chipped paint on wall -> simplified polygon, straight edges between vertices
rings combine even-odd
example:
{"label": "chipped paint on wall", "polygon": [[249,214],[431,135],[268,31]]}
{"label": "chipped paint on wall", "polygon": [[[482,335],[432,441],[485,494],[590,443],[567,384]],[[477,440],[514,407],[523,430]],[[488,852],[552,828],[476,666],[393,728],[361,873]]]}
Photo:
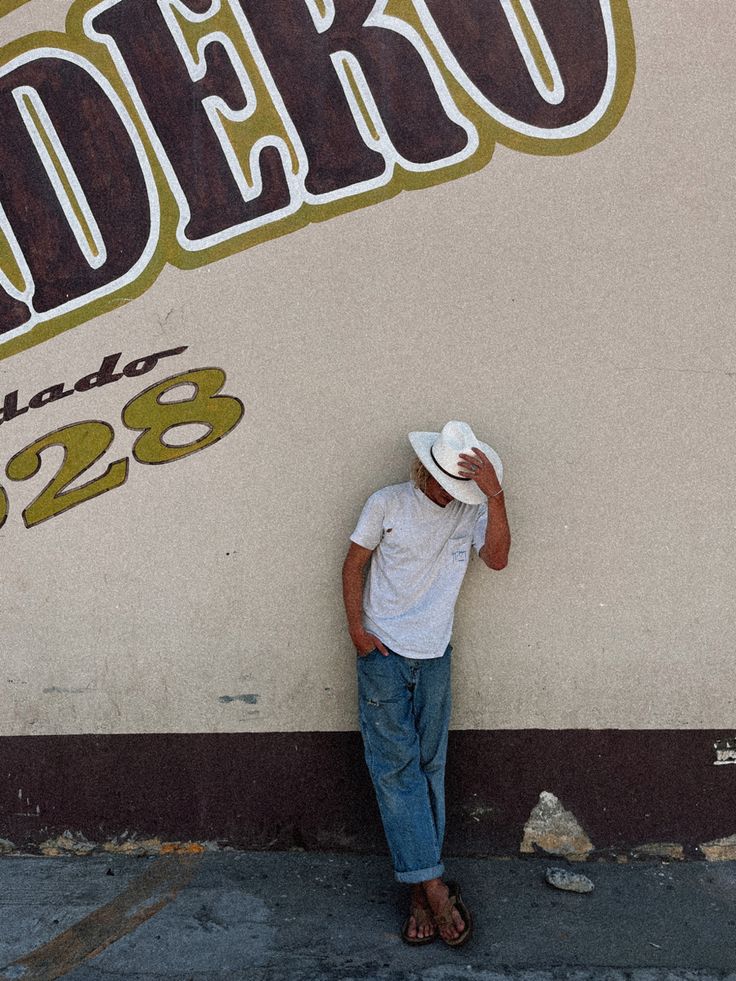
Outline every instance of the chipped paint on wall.
{"label": "chipped paint on wall", "polygon": [[553,855],[563,856],[572,861],[585,861],[594,848],[592,843],[574,815],[566,809],[555,795],[547,791],[542,791],[539,800],[533,809],[525,826],[520,851],[529,854],[540,851]]}
{"label": "chipped paint on wall", "polygon": [[632,849],[632,855],[636,858],[651,858],[672,861],[682,861],[685,857],[685,850],[681,844],[672,842],[652,842],[638,845]]}
{"label": "chipped paint on wall", "polygon": [[736,764],[736,737],[732,737],[714,742],[714,748],[717,755],[713,765]]}
{"label": "chipped paint on wall", "polygon": [[736,860],[736,833],[729,836],[716,839],[699,845],[699,850],[705,857],[709,861],[732,861]]}

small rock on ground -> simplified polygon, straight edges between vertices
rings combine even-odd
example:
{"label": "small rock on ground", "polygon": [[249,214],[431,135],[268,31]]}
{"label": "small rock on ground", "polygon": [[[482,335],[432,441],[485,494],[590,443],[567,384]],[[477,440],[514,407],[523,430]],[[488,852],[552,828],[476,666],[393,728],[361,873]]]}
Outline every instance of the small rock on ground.
{"label": "small rock on ground", "polygon": [[545,877],[547,883],[558,889],[580,893],[588,893],[594,890],[594,883],[586,876],[577,873],[573,873],[563,869],[555,868],[548,868]]}

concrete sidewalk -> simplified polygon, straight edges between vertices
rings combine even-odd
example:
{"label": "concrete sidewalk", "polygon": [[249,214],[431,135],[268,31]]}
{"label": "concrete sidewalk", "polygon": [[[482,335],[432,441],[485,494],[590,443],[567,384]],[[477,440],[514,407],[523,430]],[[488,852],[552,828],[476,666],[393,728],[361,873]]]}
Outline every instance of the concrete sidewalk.
{"label": "concrete sidewalk", "polygon": [[95,855],[81,858],[8,857],[0,860],[0,978],[40,981],[66,976],[72,981],[174,981],[312,981],[342,979],[498,981],[501,977],[539,981],[666,981],[736,977],[736,862],[593,864],[569,866],[593,879],[596,890],[587,896],[556,891],[544,882],[545,869],[558,863],[540,859],[449,859],[448,874],[458,879],[476,920],[475,936],[466,947],[453,951],[440,942],[421,948],[409,948],[397,936],[408,893],[393,881],[386,857],[306,853],[248,853],[225,851],[151,858]]}

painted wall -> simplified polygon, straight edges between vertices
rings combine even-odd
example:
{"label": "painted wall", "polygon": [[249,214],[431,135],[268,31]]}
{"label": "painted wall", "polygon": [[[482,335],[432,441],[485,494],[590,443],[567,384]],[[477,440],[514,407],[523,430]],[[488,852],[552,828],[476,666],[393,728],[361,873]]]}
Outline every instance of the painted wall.
{"label": "painted wall", "polygon": [[568,3],[403,2],[374,4],[207,2],[30,2],[6,6],[2,20],[0,210],[0,398],[6,394],[0,436],[5,560],[0,727],[6,737],[138,734],[352,733],[356,728],[354,659],[340,599],[340,565],[364,498],[378,486],[406,479],[411,455],[406,433],[462,417],[502,455],[514,543],[509,567],[498,575],[473,562],[457,608],[454,729],[482,734],[539,730],[697,731],[703,779],[712,777],[713,737],[731,735],[734,701],[729,659],[735,642],[734,435],[733,136],[730,119],[736,75],[728,44],[736,22],[731,0]]}

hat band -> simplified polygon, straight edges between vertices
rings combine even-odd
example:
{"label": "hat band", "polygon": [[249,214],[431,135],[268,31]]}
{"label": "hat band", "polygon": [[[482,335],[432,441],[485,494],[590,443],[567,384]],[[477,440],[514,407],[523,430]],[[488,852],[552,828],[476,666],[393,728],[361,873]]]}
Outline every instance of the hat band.
{"label": "hat band", "polygon": [[442,467],[437,460],[434,454],[432,446],[430,448],[430,454],[433,461],[440,471],[449,477],[455,480],[464,481],[469,481],[473,479],[469,477],[464,477],[458,476],[449,472]]}

